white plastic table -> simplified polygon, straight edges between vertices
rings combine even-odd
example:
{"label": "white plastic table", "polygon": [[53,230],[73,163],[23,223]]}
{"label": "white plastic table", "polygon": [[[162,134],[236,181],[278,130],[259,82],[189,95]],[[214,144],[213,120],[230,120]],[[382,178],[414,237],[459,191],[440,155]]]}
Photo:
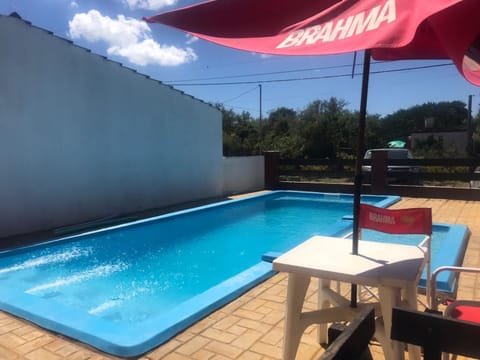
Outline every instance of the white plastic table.
{"label": "white plastic table", "polygon": [[[283,355],[284,360],[294,359],[303,333],[307,327],[313,324],[319,324],[319,341],[325,342],[327,323],[338,321],[352,320],[364,304],[359,304],[355,309],[350,307],[350,301],[329,288],[332,280],[374,287],[378,288],[379,300],[375,307],[376,316],[382,316],[383,321],[376,323],[376,336],[382,345],[386,359],[404,359],[401,344],[390,339],[392,307],[402,305],[411,309],[417,309],[417,284],[424,266],[425,256],[423,251],[415,246],[373,242],[363,240],[359,241],[359,255],[352,255],[352,240],[332,237],[315,236],[277,258],[273,263],[274,270],[288,273],[288,283],[285,324],[285,331]],[[305,296],[311,277],[319,278],[319,310],[302,312]],[[409,346],[409,359],[420,359],[420,352],[417,347]]]}

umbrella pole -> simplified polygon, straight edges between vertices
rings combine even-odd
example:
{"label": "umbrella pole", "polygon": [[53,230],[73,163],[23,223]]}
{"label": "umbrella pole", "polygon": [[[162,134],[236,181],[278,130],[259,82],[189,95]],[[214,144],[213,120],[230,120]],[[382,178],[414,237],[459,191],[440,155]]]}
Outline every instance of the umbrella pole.
{"label": "umbrella pole", "polygon": [[[362,166],[364,150],[364,142],[366,122],[366,113],[367,107],[368,89],[370,70],[371,50],[367,49],[364,53],[364,58],[362,80],[361,100],[359,116],[359,126],[357,134],[357,141],[356,162],[354,184],[353,218],[352,251],[354,255],[358,255],[359,231],[359,219],[362,179]],[[351,290],[351,307],[357,307],[357,285],[352,283]]]}

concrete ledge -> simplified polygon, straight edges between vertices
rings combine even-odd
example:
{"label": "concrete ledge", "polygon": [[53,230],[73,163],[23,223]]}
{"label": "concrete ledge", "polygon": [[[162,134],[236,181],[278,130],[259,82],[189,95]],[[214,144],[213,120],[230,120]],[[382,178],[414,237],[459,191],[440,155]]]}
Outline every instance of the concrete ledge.
{"label": "concrete ledge", "polygon": [[[431,186],[397,185],[387,185],[385,192],[381,195],[394,195],[406,197],[436,198],[440,199],[463,200],[472,200],[476,201],[480,200],[480,189],[470,188],[437,187]],[[294,190],[311,191],[330,192],[353,193],[353,184],[344,183],[340,184],[332,184],[312,182],[296,182],[280,181],[275,189],[284,190]],[[372,194],[371,186],[367,184],[362,186],[362,194]]]}

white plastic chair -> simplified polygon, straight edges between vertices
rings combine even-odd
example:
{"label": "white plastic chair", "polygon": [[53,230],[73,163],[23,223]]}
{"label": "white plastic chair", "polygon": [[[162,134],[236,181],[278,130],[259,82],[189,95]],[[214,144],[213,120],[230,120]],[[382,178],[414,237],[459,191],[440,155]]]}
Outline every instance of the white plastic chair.
{"label": "white plastic chair", "polygon": [[[480,301],[469,299],[457,299],[454,293],[454,299],[446,301],[447,306],[443,313],[444,317],[451,319],[464,321],[480,325]],[[438,275],[443,272],[470,273],[480,274],[480,268],[451,266],[444,266],[436,269],[432,274],[430,290],[430,298],[432,299],[431,306],[432,310],[438,311],[439,296],[437,296],[436,283]],[[450,355],[444,352],[443,359],[445,360],[449,359]],[[452,359],[456,359],[456,355],[452,354]]]}
{"label": "white plastic chair", "polygon": [[[381,208],[366,204],[360,204],[359,227],[359,238],[363,239],[361,229],[369,229],[388,234],[414,234],[425,235],[424,239],[418,246],[425,254],[425,265],[427,270],[426,289],[427,304],[430,306],[431,302],[429,295],[429,291],[431,275],[431,247],[432,225],[432,215],[431,208],[417,208],[389,209]],[[376,295],[369,289],[366,290],[373,296]]]}

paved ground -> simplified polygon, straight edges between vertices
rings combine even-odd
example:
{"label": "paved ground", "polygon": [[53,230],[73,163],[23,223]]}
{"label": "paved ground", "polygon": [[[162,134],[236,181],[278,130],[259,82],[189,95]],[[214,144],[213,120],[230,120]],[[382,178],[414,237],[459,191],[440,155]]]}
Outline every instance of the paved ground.
{"label": "paved ground", "polygon": [[[286,290],[286,275],[278,274],[194,325],[163,345],[144,355],[141,359],[154,359],[177,360],[186,359],[209,360],[244,359],[259,360],[281,359],[284,311]],[[84,345],[61,336],[41,329],[36,326],[7,314],[0,312],[0,359],[115,359],[115,358]],[[420,199],[406,198],[394,206],[395,208],[408,207],[432,207],[434,222],[467,224],[472,232],[464,262],[465,266],[480,266],[480,222],[477,217],[480,212],[480,202],[431,199]],[[317,359],[324,350],[314,341],[314,328],[310,327],[304,335],[296,359]],[[459,298],[480,299],[480,277],[476,275],[462,275],[460,282]],[[315,305],[315,288],[313,284],[309,290],[305,307],[313,309]],[[371,350],[376,359],[384,359],[381,350],[377,343],[372,343]]]}

